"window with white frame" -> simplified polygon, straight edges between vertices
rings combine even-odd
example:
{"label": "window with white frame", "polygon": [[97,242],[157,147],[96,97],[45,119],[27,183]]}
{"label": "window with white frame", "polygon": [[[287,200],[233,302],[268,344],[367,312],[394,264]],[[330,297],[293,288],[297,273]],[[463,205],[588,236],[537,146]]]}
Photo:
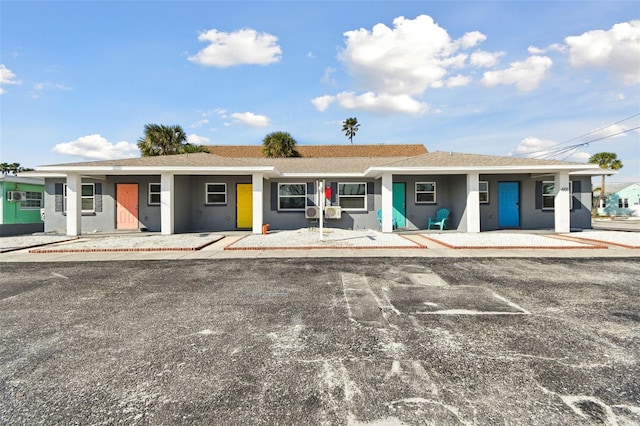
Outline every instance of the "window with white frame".
{"label": "window with white frame", "polygon": [[227,204],[227,188],[226,183],[206,183],[206,204]]}
{"label": "window with white frame", "polygon": [[628,198],[619,198],[618,201],[618,208],[629,208],[629,202]]}
{"label": "window with white frame", "polygon": [[484,204],[489,203],[489,185],[488,181],[479,181],[479,200],[481,204]]}
{"label": "window with white frame", "polygon": [[149,183],[148,194],[148,204],[151,205],[160,205],[161,203],[161,184],[159,183]]}
{"label": "window with white frame", "polygon": [[338,203],[344,210],[367,210],[366,183],[338,183]]}
{"label": "window with white frame", "polygon": [[[95,212],[95,186],[93,183],[81,184],[81,212]],[[67,209],[67,186],[65,183],[64,188],[64,204],[63,209],[66,213]]]}
{"label": "window with white frame", "polygon": [[[555,201],[555,181],[542,181],[542,206],[543,210],[550,210],[554,209]],[[573,186],[571,180],[569,183],[569,194],[573,196]]]}
{"label": "window with white frame", "polygon": [[307,183],[278,183],[278,210],[297,211],[302,211],[305,209],[307,196],[306,191]]}
{"label": "window with white frame", "polygon": [[35,191],[26,191],[26,198],[21,201],[21,209],[37,209],[43,207],[43,193]]}
{"label": "window with white frame", "polygon": [[416,182],[415,187],[415,203],[436,203],[436,182]]}

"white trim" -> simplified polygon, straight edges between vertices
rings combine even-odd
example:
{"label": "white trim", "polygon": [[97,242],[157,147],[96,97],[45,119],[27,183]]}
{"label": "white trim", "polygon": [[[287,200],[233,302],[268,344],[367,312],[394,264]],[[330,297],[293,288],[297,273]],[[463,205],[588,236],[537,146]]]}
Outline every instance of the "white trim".
{"label": "white trim", "polygon": [[263,193],[264,177],[262,173],[254,173],[252,176],[252,230],[253,234],[262,234],[263,216]]}
{"label": "white trim", "polygon": [[480,232],[480,213],[479,190],[479,173],[470,173],[466,175],[467,196],[466,203],[466,232],[472,233],[476,233]]}
{"label": "white trim", "polygon": [[80,175],[76,174],[67,175],[66,181],[67,193],[67,214],[66,218],[67,232],[67,236],[77,236],[81,234],[81,196],[82,180]]}
{"label": "white trim", "polygon": [[[80,187],[80,208],[82,213],[95,213],[96,200],[95,199],[96,195],[95,190],[95,183],[82,183]],[[86,198],[92,198],[93,202],[92,209],[82,209],[82,199]],[[67,212],[67,184],[63,184],[63,212]],[[82,196],[82,186],[92,186],[92,196]]]}
{"label": "white trim", "polygon": [[[479,181],[478,189],[479,197],[479,203],[482,204],[489,204],[490,202],[490,186],[489,181],[484,180],[480,180],[482,181]],[[485,201],[481,201],[480,194],[485,193],[486,193],[486,199]],[[481,187],[482,184],[486,184],[486,190],[482,190]]]}
{"label": "white trim", "polygon": [[[277,211],[288,212],[305,211],[306,207],[307,193],[307,182],[278,182],[277,187]],[[302,185],[304,189],[304,195],[286,195],[282,197],[286,198],[290,197],[297,198],[304,198],[304,206],[300,208],[282,208],[280,202],[281,197],[280,190],[281,186],[285,186],[286,185]]]}
{"label": "white trim", "polygon": [[[177,174],[209,174],[232,175],[245,175],[260,172],[264,173],[273,172],[274,177],[282,174],[274,167],[239,167],[227,166],[221,167],[177,166],[154,166],[152,167],[146,166],[62,166],[44,166],[38,167],[37,172],[60,172],[64,175],[71,173],[82,174],[80,173],[119,175],[133,175],[156,174],[168,173]],[[42,174],[43,177],[52,177],[48,174]]]}
{"label": "white trim", "polygon": [[562,172],[555,175],[555,190],[556,194],[554,204],[554,213],[555,233],[566,233],[570,232],[570,223],[571,203],[572,199],[571,194],[571,184],[569,180],[569,174],[566,172]]}
{"label": "white trim", "polygon": [[[159,182],[151,182],[148,184],[147,199],[147,204],[150,206],[157,206],[161,205],[161,201],[156,202],[152,202],[151,199],[151,195],[154,194],[161,196],[161,183]],[[152,185],[156,185],[159,187],[157,191],[151,191],[151,187]]]}
{"label": "white trim", "polygon": [[[337,194],[336,199],[337,201],[337,205],[341,206],[343,211],[367,211],[367,182],[337,182]],[[340,195],[340,189],[341,185],[362,185],[364,188],[364,194],[348,195]],[[363,207],[359,207],[351,208],[342,206],[340,202],[341,198],[350,199],[363,199]]]}
{"label": "white trim", "polygon": [[161,234],[166,235],[170,235],[174,233],[174,192],[175,182],[174,175],[170,173],[161,173]]}
{"label": "white trim", "polygon": [[[437,204],[437,183],[434,181],[421,181],[419,182],[415,182],[414,189],[414,200],[415,204]],[[418,193],[423,194],[428,194],[433,193],[433,201],[418,201]],[[418,191],[418,185],[422,184],[429,184],[433,185],[433,191]]]}
{"label": "white trim", "polygon": [[382,202],[382,232],[387,233],[393,232],[393,175],[390,173],[384,173],[382,177],[381,204]]}
{"label": "white trim", "polygon": [[[222,182],[205,182],[205,205],[226,205],[228,200],[227,189],[227,184]],[[209,202],[209,194],[224,194],[224,202]],[[209,191],[209,185],[224,185],[224,192],[214,191]]]}

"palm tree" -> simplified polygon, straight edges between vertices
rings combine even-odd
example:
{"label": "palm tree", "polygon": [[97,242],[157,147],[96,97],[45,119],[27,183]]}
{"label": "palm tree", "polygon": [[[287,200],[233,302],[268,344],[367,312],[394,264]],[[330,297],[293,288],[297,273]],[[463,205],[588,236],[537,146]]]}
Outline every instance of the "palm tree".
{"label": "palm tree", "polygon": [[264,137],[262,142],[263,144],[263,154],[269,158],[276,158],[299,157],[300,155],[296,149],[296,140],[287,132],[277,131],[269,134]]}
{"label": "palm tree", "polygon": [[[610,170],[620,170],[623,166],[621,160],[617,159],[617,154],[608,152],[601,152],[593,155],[589,158],[588,162],[592,164],[598,164],[600,168]],[[599,194],[597,201],[596,206],[600,206],[605,193],[605,173],[602,176],[602,181]]]}
{"label": "palm tree", "polygon": [[358,129],[360,125],[359,123],[358,125],[357,118],[353,117],[351,118],[347,118],[343,123],[342,131],[344,131],[346,136],[348,137],[351,143],[352,145],[353,143],[353,138],[358,130]]}
{"label": "palm tree", "polygon": [[34,170],[21,167],[19,163],[1,163],[0,166],[0,173],[3,175],[11,174],[16,175],[20,172]]}
{"label": "palm tree", "polygon": [[187,143],[187,137],[183,129],[178,125],[169,126],[156,124],[147,124],[145,127],[145,136],[139,139],[137,144],[143,157],[153,156],[170,155],[197,152],[208,152],[206,147]]}

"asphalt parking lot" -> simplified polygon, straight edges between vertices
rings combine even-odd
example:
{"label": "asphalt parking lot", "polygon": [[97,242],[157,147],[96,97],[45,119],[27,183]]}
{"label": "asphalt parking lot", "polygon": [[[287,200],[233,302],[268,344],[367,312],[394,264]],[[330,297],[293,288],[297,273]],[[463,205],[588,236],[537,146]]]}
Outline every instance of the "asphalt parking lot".
{"label": "asphalt parking lot", "polygon": [[640,424],[640,282],[637,258],[536,259],[532,258],[338,258],[180,260],[127,262],[3,263],[0,279],[0,424],[139,424],[376,425],[461,424]]}

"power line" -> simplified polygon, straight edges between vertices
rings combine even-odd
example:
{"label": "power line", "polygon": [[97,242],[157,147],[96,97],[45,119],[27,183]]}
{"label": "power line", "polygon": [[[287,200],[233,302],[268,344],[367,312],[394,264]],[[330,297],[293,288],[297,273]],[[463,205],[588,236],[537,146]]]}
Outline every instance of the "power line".
{"label": "power line", "polygon": [[579,136],[573,138],[558,144],[556,145],[559,145],[567,143],[600,131],[608,128],[623,122],[629,120],[638,116],[640,116],[640,113],[637,113],[633,115],[606,126],[596,129]]}
{"label": "power line", "polygon": [[[587,145],[591,143],[606,139],[611,137],[620,135],[635,130],[640,129],[640,126],[609,135],[601,137],[582,143],[560,148],[560,146],[611,127],[636,117],[640,116],[640,112],[611,124],[591,131],[581,135],[551,146],[548,148],[543,150],[525,153],[513,154],[515,156],[527,156],[530,158],[544,158],[550,156],[554,156],[561,155],[572,150],[572,152],[563,158],[566,158],[575,152],[579,147]],[[537,155],[531,155],[533,154],[539,154]]]}
{"label": "power line", "polygon": [[[561,155],[567,152],[571,151],[575,151],[579,148],[586,145],[602,140],[630,132],[635,130],[640,129],[640,125],[636,127],[632,128],[612,134],[600,137],[586,142],[552,150],[540,151],[540,155],[536,156],[528,157],[531,158],[547,158],[550,156],[554,156]],[[565,157],[566,159],[570,154]]]}

